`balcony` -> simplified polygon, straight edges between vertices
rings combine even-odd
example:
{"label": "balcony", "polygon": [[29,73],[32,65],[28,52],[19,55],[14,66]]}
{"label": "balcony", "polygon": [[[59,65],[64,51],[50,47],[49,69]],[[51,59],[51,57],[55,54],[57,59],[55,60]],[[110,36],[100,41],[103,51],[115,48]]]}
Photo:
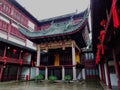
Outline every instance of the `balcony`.
{"label": "balcony", "polygon": [[0,29],[6,32],[8,32],[9,24],[4,21],[0,20]]}
{"label": "balcony", "polygon": [[17,59],[5,57],[0,56],[0,62],[5,63],[17,64],[24,65],[30,65],[31,63],[27,61],[25,61],[22,59],[18,60],[20,59]]}
{"label": "balcony", "polygon": [[[4,31],[5,32],[10,33],[12,35],[13,35],[23,40],[27,40],[26,39],[17,29],[18,28],[16,28],[11,25],[11,30],[9,27],[10,27],[10,23],[9,25],[7,22],[0,20],[0,30]],[[10,30],[10,32],[9,32],[9,28]]]}

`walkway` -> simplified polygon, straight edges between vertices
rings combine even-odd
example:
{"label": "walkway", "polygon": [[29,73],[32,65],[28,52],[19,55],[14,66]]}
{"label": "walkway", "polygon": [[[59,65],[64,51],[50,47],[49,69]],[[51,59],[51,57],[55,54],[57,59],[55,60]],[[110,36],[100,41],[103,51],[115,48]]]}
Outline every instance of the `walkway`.
{"label": "walkway", "polygon": [[57,83],[53,83],[47,82],[49,83],[43,82],[36,83],[32,81],[29,82],[19,82],[15,83],[17,82],[7,83],[0,83],[0,90],[104,90],[101,86],[99,82],[92,81],[82,82],[68,83],[63,83],[65,82],[61,83],[62,82]]}

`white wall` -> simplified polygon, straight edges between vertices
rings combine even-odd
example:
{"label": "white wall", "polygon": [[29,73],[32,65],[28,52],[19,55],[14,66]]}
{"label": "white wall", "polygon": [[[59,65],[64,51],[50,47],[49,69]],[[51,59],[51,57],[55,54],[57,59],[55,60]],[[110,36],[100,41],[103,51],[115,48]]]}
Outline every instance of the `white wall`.
{"label": "white wall", "polygon": [[33,23],[30,21],[28,21],[28,25],[32,30],[33,31],[35,26],[34,23]]}
{"label": "white wall", "polygon": [[114,86],[118,86],[118,78],[117,80],[116,74],[111,73],[113,74],[110,73],[111,85]]}
{"label": "white wall", "polygon": [[24,75],[25,77],[24,76],[23,80],[27,80],[26,79],[26,75],[29,75],[30,71],[31,70],[27,67],[22,67],[22,71],[21,75]]}
{"label": "white wall", "polygon": [[16,37],[17,36],[10,35],[9,40],[18,44],[25,46],[25,41]]}
{"label": "white wall", "polygon": [[82,77],[85,81],[86,77],[85,72],[85,68],[83,68],[82,71]]}
{"label": "white wall", "polygon": [[7,39],[7,33],[1,30],[0,31],[0,37],[6,39]]}
{"label": "white wall", "polygon": [[23,57],[24,61],[26,61],[30,63],[31,61],[31,56],[32,56],[29,52],[28,55]]}
{"label": "white wall", "polygon": [[30,79],[34,79],[34,78],[36,75],[36,69],[37,68],[33,67],[32,66],[31,71]]}
{"label": "white wall", "polygon": [[33,42],[31,42],[31,41],[27,39],[26,42],[26,46],[28,47],[36,50],[36,46],[33,46]]}

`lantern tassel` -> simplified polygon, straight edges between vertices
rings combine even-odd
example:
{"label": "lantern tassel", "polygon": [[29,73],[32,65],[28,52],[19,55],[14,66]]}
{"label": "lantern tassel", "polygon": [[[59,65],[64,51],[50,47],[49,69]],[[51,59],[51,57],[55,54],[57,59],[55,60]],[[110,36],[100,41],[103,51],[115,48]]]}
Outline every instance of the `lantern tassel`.
{"label": "lantern tassel", "polygon": [[116,8],[115,6],[116,0],[112,0],[112,8],[113,20],[113,24],[115,28],[118,28],[119,26],[119,21]]}

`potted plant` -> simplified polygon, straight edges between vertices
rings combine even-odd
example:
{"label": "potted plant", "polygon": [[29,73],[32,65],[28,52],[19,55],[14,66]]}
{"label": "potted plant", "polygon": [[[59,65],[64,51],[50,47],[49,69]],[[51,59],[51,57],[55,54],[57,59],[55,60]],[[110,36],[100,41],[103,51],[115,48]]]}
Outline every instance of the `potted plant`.
{"label": "potted plant", "polygon": [[49,75],[49,79],[51,82],[55,82],[56,79],[57,81],[57,77],[53,75],[51,75],[50,77]]}
{"label": "potted plant", "polygon": [[39,74],[39,75],[35,77],[35,81],[37,82],[40,81],[40,83],[42,79],[43,81],[44,77],[42,74]]}
{"label": "potted plant", "polygon": [[64,79],[66,82],[70,83],[70,80],[72,80],[72,77],[70,75],[66,75]]}

